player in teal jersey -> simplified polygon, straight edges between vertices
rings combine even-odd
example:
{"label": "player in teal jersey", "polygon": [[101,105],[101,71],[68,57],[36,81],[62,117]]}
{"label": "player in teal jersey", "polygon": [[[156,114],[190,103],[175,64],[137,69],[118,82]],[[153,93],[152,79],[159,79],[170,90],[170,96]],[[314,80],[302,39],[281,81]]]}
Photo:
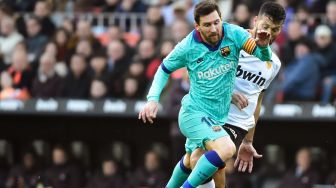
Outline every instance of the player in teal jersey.
{"label": "player in teal jersey", "polygon": [[[232,97],[232,101],[227,122],[223,127],[228,133],[238,149],[235,165],[239,171],[243,172],[247,171],[251,174],[253,166],[253,158],[259,158],[262,156],[257,153],[252,144],[254,135],[255,125],[259,117],[264,91],[266,89],[277,74],[280,68],[281,63],[277,56],[273,54],[271,62],[260,63],[260,60],[243,52],[241,52],[236,76],[234,93]],[[259,29],[263,29],[268,30],[271,34],[271,44],[280,33],[286,16],[284,8],[279,4],[275,2],[265,2],[261,7],[257,16],[253,19],[254,23],[254,27],[250,31],[251,35],[255,37],[255,32]],[[260,85],[244,76],[240,77],[242,70],[252,74],[259,72],[266,81],[266,84]],[[224,169],[217,172],[214,176],[216,188],[225,186],[225,176]],[[199,149],[192,152],[190,160],[191,166],[194,166],[195,162],[204,152]],[[199,187],[202,188],[214,188],[213,182],[210,182]]]}
{"label": "player in teal jersey", "polygon": [[[256,40],[251,38],[250,34],[241,27],[226,23],[222,23],[221,14],[217,5],[211,1],[204,1],[196,5],[194,14],[195,18],[195,30],[179,43],[174,49],[163,61],[155,76],[147,98],[148,102],[139,113],[139,118],[146,122],[152,123],[157,114],[159,97],[163,89],[167,82],[170,73],[182,67],[187,67],[190,79],[190,91],[182,100],[182,106],[178,118],[181,131],[187,138],[186,149],[188,156],[197,146],[208,151],[199,160],[189,177],[187,173],[190,168],[189,162],[185,160],[178,164],[175,168],[171,179],[166,186],[169,188],[178,188],[187,176],[189,178],[184,182],[183,187],[196,187],[201,184],[214,174],[219,169],[225,167],[225,161],[233,156],[235,152],[235,145],[221,126],[225,123],[230,105],[236,69],[238,62],[239,53],[242,49],[264,61],[270,60],[271,56],[271,50],[269,46],[270,34],[265,30],[258,31]],[[217,127],[214,132],[213,127]]]}

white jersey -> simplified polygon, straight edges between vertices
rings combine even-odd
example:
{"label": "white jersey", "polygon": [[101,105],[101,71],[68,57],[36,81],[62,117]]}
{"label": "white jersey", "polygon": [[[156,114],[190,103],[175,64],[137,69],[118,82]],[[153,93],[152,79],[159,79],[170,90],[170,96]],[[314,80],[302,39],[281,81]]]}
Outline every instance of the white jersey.
{"label": "white jersey", "polygon": [[242,50],[240,53],[238,68],[237,68],[234,92],[238,92],[244,94],[248,99],[248,106],[241,110],[231,103],[230,109],[228,117],[227,123],[241,128],[247,131],[255,125],[254,113],[257,105],[259,94],[269,86],[272,81],[279,71],[281,64],[280,60],[274,52],[272,55],[272,60],[269,62],[261,62],[261,60],[249,54]]}

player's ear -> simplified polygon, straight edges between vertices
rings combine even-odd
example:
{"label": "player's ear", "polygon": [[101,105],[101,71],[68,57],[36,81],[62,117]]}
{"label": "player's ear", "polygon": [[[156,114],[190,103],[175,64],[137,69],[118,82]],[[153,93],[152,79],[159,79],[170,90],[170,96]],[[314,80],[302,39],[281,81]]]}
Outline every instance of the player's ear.
{"label": "player's ear", "polygon": [[258,19],[258,16],[255,16],[253,19],[253,27],[255,27]]}
{"label": "player's ear", "polygon": [[194,26],[197,31],[199,31],[199,25],[195,22],[194,21]]}

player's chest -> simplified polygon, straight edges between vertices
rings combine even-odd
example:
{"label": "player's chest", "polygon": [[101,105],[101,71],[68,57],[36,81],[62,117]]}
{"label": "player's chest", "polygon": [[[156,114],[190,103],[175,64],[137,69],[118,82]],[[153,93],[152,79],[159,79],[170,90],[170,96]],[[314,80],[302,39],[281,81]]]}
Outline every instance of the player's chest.
{"label": "player's chest", "polygon": [[271,79],[273,71],[272,66],[273,66],[271,62],[263,62],[259,60],[253,61],[246,61],[240,60],[240,61],[237,67],[236,74],[236,82],[246,85],[253,85],[257,87],[264,87],[265,84]]}
{"label": "player's chest", "polygon": [[[206,46],[202,46],[199,49],[191,51],[188,58],[188,64],[187,66],[190,71],[205,71],[211,68],[213,69],[222,66],[230,65],[231,64],[238,61],[238,55],[233,45],[234,44],[222,44],[218,49],[214,50],[210,50],[205,47]],[[236,67],[232,66],[226,68],[230,68],[234,69]]]}

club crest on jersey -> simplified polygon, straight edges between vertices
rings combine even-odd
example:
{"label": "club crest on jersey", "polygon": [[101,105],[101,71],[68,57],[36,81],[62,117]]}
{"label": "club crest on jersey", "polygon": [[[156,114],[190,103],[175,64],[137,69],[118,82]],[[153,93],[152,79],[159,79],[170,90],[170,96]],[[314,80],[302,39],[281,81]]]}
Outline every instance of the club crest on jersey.
{"label": "club crest on jersey", "polygon": [[229,47],[230,46],[226,46],[220,49],[221,52],[221,55],[226,57],[227,56],[229,55],[231,51]]}

